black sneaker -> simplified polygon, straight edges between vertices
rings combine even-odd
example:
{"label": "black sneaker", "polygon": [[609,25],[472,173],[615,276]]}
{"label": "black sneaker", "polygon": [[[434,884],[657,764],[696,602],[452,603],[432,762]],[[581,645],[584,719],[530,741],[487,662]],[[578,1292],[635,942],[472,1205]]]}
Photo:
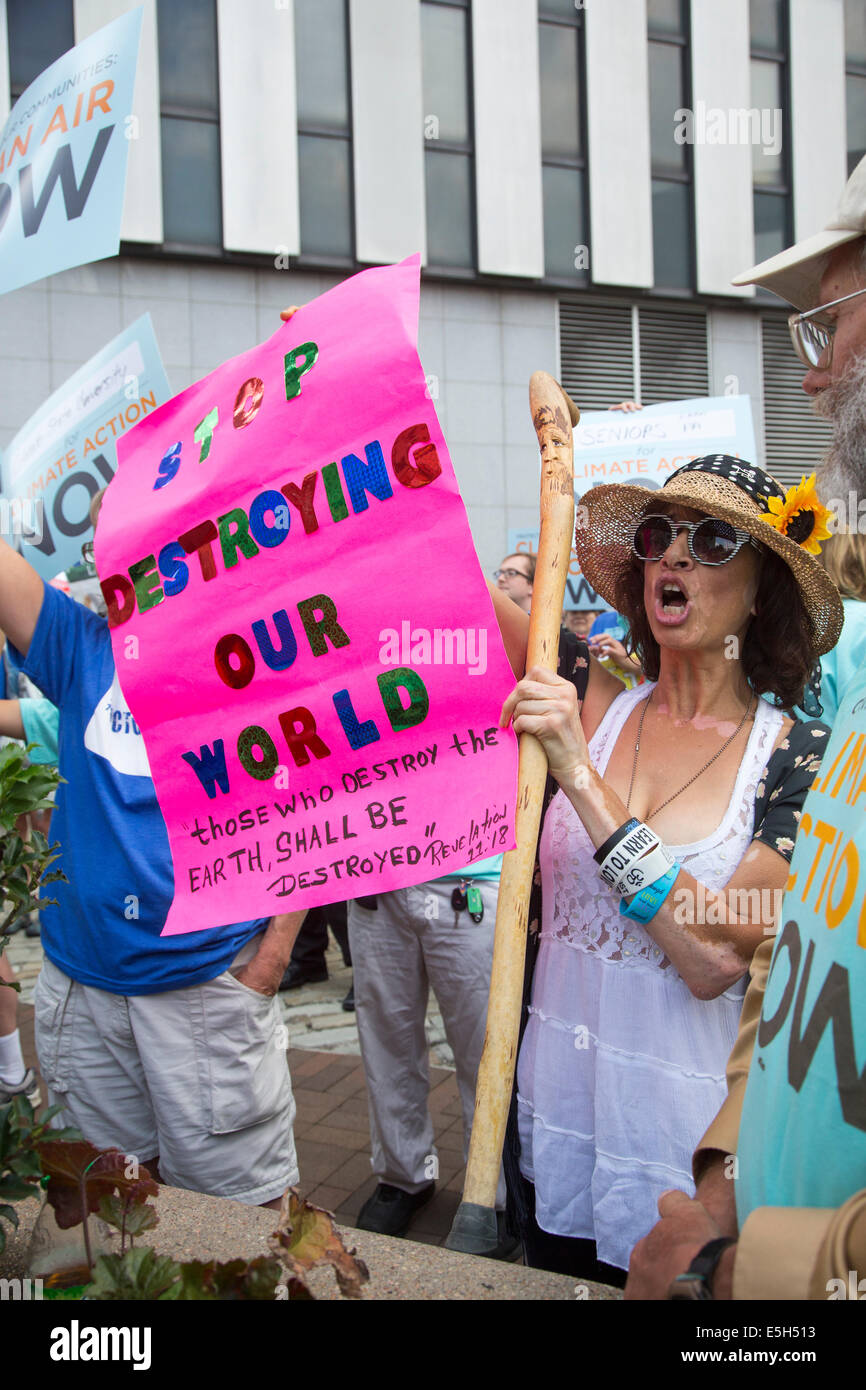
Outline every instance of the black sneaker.
{"label": "black sneaker", "polygon": [[515,1262],[522,1257],[522,1242],[519,1238],[509,1234],[506,1225],[506,1215],[504,1211],[496,1210],[497,1223],[498,1243],[495,1249],[485,1257],[503,1261]]}
{"label": "black sneaker", "polygon": [[435,1183],[431,1182],[428,1186],[413,1194],[388,1184],[380,1183],[374,1193],[364,1204],[355,1223],[356,1228],[394,1237],[403,1236],[408,1229],[414,1214],[430,1201],[435,1191]]}
{"label": "black sneaker", "polygon": [[278,987],[279,991],[293,990],[308,984],[323,982],[329,978],[327,966],[314,967],[299,965],[290,961]]}
{"label": "black sneaker", "polygon": [[353,983],[348,992],[344,998],[341,1006],[343,1011],[350,1012],[355,1012],[354,984]]}

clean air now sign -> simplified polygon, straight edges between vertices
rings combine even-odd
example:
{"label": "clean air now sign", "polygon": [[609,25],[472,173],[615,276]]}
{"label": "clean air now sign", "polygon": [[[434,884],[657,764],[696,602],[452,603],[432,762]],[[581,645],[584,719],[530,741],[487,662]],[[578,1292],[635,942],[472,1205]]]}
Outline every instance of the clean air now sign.
{"label": "clean air now sign", "polygon": [[136,64],[142,12],[139,8],[112,22],[63,55],[30,84],[16,103],[0,135],[0,293],[4,293],[63,270],[116,254],[119,247]]}

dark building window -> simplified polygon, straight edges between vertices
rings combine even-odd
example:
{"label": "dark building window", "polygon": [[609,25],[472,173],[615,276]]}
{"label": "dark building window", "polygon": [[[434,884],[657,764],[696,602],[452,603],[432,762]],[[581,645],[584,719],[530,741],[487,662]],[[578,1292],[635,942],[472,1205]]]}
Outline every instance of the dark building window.
{"label": "dark building window", "polygon": [[75,46],[73,4],[72,0],[41,0],[38,4],[31,0],[6,0],[11,98],[13,104],[36,77],[71,48]]}
{"label": "dark building window", "polygon": [[866,0],[845,0],[846,97],[847,153],[849,175],[866,153]]}
{"label": "dark building window", "polygon": [[222,246],[222,229],[217,26],[214,0],[157,0],[164,236],[164,243],[193,248]]}
{"label": "dark building window", "polygon": [[675,114],[691,107],[690,92],[687,0],[648,0],[648,43],[654,268],[655,288],[689,289],[694,283],[694,248],[691,144],[676,140],[677,129],[682,129],[682,119]]}
{"label": "dark building window", "polygon": [[583,113],[583,34],[582,11],[562,0],[539,0],[539,45],[545,276],[559,280],[588,282],[585,120]]}
{"label": "dark building window", "polygon": [[350,261],[354,259],[353,179],[347,0],[294,0],[295,25],[301,254],[321,260]]}
{"label": "dark building window", "polygon": [[789,151],[788,50],[786,7],[782,0],[750,0],[751,68],[751,107],[760,120],[751,131],[754,207],[755,257],[759,263],[778,253],[791,243],[791,187]]}
{"label": "dark building window", "polygon": [[427,261],[431,267],[472,269],[476,263],[475,243],[474,152],[471,92],[470,84],[471,38],[467,3],[442,3],[438,0],[423,0],[421,7],[427,237]]}

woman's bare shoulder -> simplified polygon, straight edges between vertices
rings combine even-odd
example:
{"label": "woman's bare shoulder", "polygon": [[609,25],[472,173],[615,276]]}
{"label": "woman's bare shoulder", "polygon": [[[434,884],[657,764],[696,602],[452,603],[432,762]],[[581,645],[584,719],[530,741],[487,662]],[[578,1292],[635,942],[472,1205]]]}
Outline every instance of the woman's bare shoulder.
{"label": "woman's bare shoulder", "polygon": [[588,686],[581,710],[581,721],[587,741],[592,737],[613,701],[625,691],[624,683],[602,666],[594,657],[590,657]]}

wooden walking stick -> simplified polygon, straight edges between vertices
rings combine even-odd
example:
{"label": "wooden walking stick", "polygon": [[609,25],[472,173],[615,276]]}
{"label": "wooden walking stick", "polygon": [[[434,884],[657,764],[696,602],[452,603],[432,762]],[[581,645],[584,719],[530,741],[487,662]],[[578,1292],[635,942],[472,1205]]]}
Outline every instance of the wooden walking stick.
{"label": "wooden walking stick", "polygon": [[[529,902],[548,761],[542,744],[534,735],[520,734],[515,849],[504,855],[498,902],[485,1043],[478,1074],[473,1125],[463,1197],[446,1243],[449,1248],[479,1255],[491,1254],[499,1243],[495,1199],[514,1074],[521,1010]],[[574,526],[572,425],[578,422],[579,412],[554,378],[544,372],[535,372],[529,383],[530,408],[541,451],[541,512],[540,537],[532,599],[526,665],[557,669],[561,613]]]}

